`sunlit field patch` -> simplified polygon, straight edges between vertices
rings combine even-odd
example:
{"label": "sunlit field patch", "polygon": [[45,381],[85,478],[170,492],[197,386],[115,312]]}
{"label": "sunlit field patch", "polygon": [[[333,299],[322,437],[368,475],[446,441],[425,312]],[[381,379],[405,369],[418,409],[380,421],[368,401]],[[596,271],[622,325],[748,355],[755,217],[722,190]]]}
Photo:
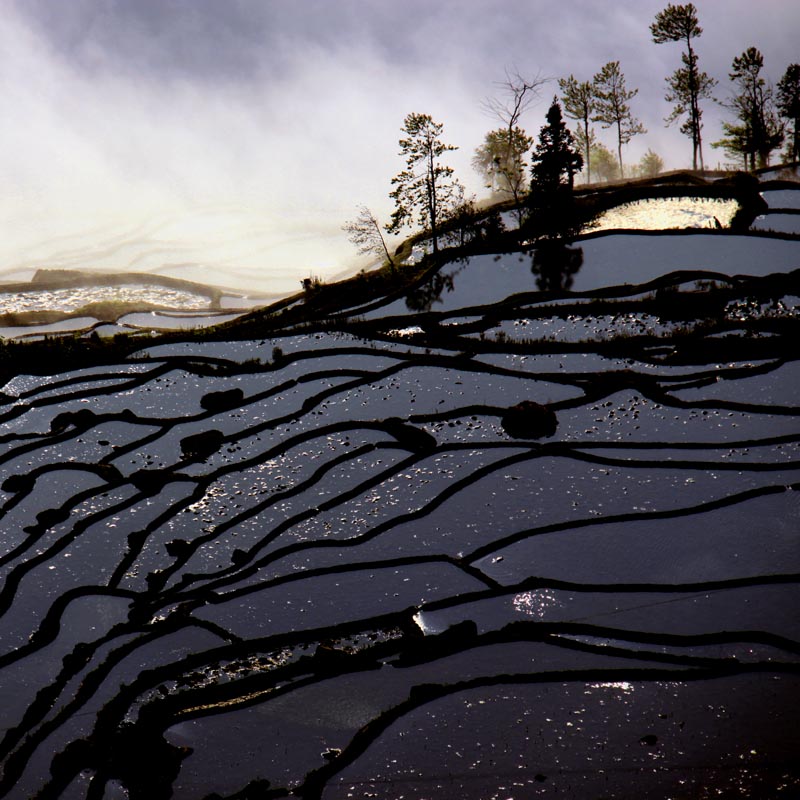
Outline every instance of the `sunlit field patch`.
{"label": "sunlit field patch", "polygon": [[684,228],[716,228],[718,222],[720,227],[728,227],[738,208],[737,201],[720,199],[680,197],[638,201],[618,206],[602,213],[591,226],[592,230],[630,229],[653,230]]}

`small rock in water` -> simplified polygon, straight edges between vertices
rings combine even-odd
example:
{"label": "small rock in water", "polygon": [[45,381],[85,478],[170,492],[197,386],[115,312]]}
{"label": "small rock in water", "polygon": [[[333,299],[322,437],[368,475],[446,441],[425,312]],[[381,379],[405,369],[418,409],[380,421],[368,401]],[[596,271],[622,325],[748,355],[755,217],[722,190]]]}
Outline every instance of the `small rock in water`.
{"label": "small rock in water", "polygon": [[215,412],[226,410],[240,405],[244,398],[244,394],[241,388],[234,388],[229,390],[209,393],[205,395],[201,398],[200,404],[202,408],[208,411]]}
{"label": "small rock in water", "polygon": [[182,539],[176,539],[170,541],[165,544],[165,548],[169,556],[180,557],[187,555],[191,549],[191,543]]}
{"label": "small rock in water", "polygon": [[133,486],[139,491],[145,494],[151,495],[158,494],[170,480],[170,475],[167,471],[141,469],[131,474],[128,479]]}
{"label": "small rock in water", "polygon": [[525,400],[509,408],[503,415],[501,419],[501,426],[506,433],[513,438],[524,439],[535,439],[552,436],[556,430],[558,422],[555,413],[548,407],[532,401]]}
{"label": "small rock in water", "polygon": [[198,460],[203,460],[218,450],[224,441],[224,436],[221,431],[213,429],[186,437],[180,441],[183,457]]}
{"label": "small rock in water", "polygon": [[434,436],[424,430],[408,424],[397,418],[384,419],[383,425],[384,429],[392,435],[398,442],[402,446],[407,448],[413,452],[421,454],[427,453],[435,450],[437,446],[437,442]]}
{"label": "small rock in water", "polygon": [[89,409],[82,409],[77,411],[70,411],[62,412],[55,416],[51,422],[50,429],[50,434],[57,434],[62,432],[71,426],[78,428],[82,427],[86,428],[90,427],[94,420],[95,414]]}
{"label": "small rock in water", "polygon": [[4,481],[0,487],[2,491],[14,494],[21,492],[28,492],[32,490],[35,484],[35,479],[27,474],[16,474],[10,476]]}

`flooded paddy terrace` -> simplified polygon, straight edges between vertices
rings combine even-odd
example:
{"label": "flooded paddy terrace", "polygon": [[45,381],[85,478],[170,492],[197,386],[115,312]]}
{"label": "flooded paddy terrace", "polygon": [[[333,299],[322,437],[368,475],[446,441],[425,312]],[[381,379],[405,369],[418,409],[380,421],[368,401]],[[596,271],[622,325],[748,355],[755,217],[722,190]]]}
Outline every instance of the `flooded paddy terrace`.
{"label": "flooded paddy terrace", "polygon": [[0,478],[0,675],[4,689],[1,796],[82,798],[387,797],[631,797],[710,796],[770,797],[800,791],[795,703],[800,687],[800,478],[798,327],[800,244],[768,235],[733,236],[708,230],[684,234],[605,233],[575,242],[582,255],[477,257],[444,268],[453,279],[418,287],[405,297],[257,339],[147,345],[120,363],[67,373],[18,375],[2,386]]}

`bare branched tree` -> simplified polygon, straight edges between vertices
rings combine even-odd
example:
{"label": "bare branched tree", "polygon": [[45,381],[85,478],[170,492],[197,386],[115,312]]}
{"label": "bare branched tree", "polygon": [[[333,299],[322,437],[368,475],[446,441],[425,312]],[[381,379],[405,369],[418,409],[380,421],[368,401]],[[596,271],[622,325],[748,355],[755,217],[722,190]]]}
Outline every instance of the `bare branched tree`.
{"label": "bare branched tree", "polygon": [[384,239],[381,226],[377,219],[367,206],[363,205],[358,208],[359,214],[354,220],[346,222],[342,227],[348,234],[349,240],[357,247],[359,252],[363,254],[371,253],[380,257],[385,256],[392,269],[395,266]]}
{"label": "bare branched tree", "polygon": [[497,82],[501,92],[502,98],[487,98],[481,103],[485,112],[499,121],[506,129],[510,131],[517,126],[523,113],[539,99],[541,87],[549,80],[538,73],[532,77],[523,77],[516,67],[511,69],[506,68],[504,81]]}
{"label": "bare branched tree", "polygon": [[[541,87],[549,80],[538,73],[532,77],[524,77],[515,66],[505,70],[505,80],[498,82],[501,97],[486,98],[482,103],[483,110],[501,124],[501,129],[488,133],[484,150],[491,150],[491,163],[489,169],[492,181],[500,191],[512,197],[521,216],[521,206],[527,192],[527,169],[526,154],[534,142],[519,125],[521,117],[539,98]],[[487,154],[478,152],[475,157],[480,159]]]}

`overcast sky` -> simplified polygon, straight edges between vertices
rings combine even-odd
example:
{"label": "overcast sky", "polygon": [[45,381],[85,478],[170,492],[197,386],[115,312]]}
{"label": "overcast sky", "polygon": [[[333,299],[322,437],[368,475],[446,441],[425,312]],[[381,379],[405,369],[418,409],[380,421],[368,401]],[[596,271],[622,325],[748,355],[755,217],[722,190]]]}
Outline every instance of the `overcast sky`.
{"label": "overcast sky", "polygon": [[[670,109],[664,98],[664,77],[679,65],[680,45],[651,43],[649,25],[666,3],[645,0],[307,0],[0,0],[0,77],[4,107],[0,120],[0,211],[9,244],[1,254],[6,268],[17,262],[9,247],[29,248],[35,240],[112,212],[134,219],[148,211],[192,208],[193,204],[237,204],[282,222],[303,238],[303,230],[332,246],[329,268],[344,265],[348,246],[338,228],[361,202],[388,216],[390,180],[402,166],[397,144],[405,114],[426,112],[445,125],[444,139],[460,148],[450,161],[472,192],[482,189],[468,162],[492,123],[480,106],[510,66],[529,76],[589,78],[610,60],[619,60],[629,87],[641,90],[631,105],[649,132],[633,141],[624,154],[630,164],[650,147],[673,168],[690,164],[690,141],[662,123]],[[720,81],[716,95],[726,97],[731,59],[751,45],[763,51],[767,77],[777,82],[788,64],[800,61],[800,1],[785,0],[695,0],[704,33],[697,43],[702,68]],[[540,101],[522,123],[535,136],[557,84],[546,84]],[[705,143],[718,139],[721,110],[707,103]],[[714,165],[725,157],[706,146],[706,164]],[[611,131],[597,130],[604,142],[613,147]]]}

